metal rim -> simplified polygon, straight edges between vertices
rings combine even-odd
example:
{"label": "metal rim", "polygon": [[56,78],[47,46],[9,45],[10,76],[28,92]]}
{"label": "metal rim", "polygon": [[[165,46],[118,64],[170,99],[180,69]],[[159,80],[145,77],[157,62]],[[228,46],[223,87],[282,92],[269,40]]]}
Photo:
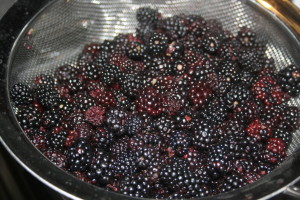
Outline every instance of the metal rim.
{"label": "metal rim", "polygon": [[[0,74],[0,89],[4,95],[0,97],[0,124],[2,128],[0,131],[0,141],[17,162],[22,165],[25,169],[42,182],[56,191],[72,199],[99,199],[100,197],[104,199],[138,199],[117,193],[106,191],[102,188],[97,187],[83,182],[61,170],[44,157],[30,142],[19,127],[11,110],[8,94],[7,81],[8,79],[10,58],[9,55],[13,52],[8,52],[7,56],[3,58],[3,60],[0,64],[1,73]],[[290,185],[299,179],[300,175],[299,166],[300,168],[300,148],[279,167],[269,174],[254,183],[233,191],[216,195],[212,197],[206,197],[201,199],[246,199],[269,198],[285,190]],[[13,34],[20,37],[23,33],[27,24],[42,12],[42,10],[51,4],[55,0],[31,1],[27,0],[20,3],[16,3],[4,17],[0,23],[0,28],[12,31],[8,34]],[[21,17],[22,23],[17,25],[9,23],[15,19],[15,11],[21,7],[26,7],[32,12],[27,16]],[[1,52],[5,49],[13,49],[12,46],[18,39],[13,39],[6,44],[0,47]],[[260,9],[266,11],[261,5]],[[285,26],[282,22],[279,26]]]}

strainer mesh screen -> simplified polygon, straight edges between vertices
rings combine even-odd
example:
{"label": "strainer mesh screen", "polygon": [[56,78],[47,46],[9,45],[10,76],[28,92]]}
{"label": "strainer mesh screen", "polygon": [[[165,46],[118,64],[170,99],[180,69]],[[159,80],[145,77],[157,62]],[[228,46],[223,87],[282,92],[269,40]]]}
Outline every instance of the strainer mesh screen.
{"label": "strainer mesh screen", "polygon": [[[11,66],[11,73],[9,79],[10,86],[22,80],[30,83],[35,76],[42,73],[50,73],[59,66],[66,63],[74,63],[84,45],[93,42],[101,42],[107,39],[111,39],[120,33],[134,33],[137,26],[136,15],[136,11],[139,7],[150,6],[157,9],[166,17],[182,13],[189,14],[200,14],[206,19],[217,19],[223,24],[224,28],[236,34],[240,27],[247,26],[255,30],[259,38],[268,41],[267,47],[267,56],[274,58],[277,69],[292,63],[297,63],[295,56],[299,51],[298,47],[289,44],[289,39],[286,35],[286,31],[281,29],[269,18],[264,15],[254,6],[252,6],[251,1],[241,0],[211,0],[209,1],[199,0],[92,0],[58,0],[49,6],[37,16],[27,28],[24,35],[19,40],[13,52]],[[289,155],[294,151],[300,142],[300,130],[294,133],[293,140],[288,152]],[[291,100],[291,104],[299,107],[299,100]]]}

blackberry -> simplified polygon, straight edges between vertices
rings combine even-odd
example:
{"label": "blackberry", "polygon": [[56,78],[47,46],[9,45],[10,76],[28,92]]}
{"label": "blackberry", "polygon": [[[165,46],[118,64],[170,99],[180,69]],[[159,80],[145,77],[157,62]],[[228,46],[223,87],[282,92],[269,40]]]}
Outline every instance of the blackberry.
{"label": "blackberry", "polygon": [[160,174],[160,181],[172,191],[177,191],[181,189],[186,189],[192,187],[197,184],[199,184],[200,180],[198,179],[197,174],[189,170],[187,162],[179,158],[174,157],[170,163],[171,164],[164,165],[161,170],[159,176]]}
{"label": "blackberry", "polygon": [[187,16],[187,21],[188,19],[189,23],[188,29],[190,33],[191,34],[197,37],[201,37],[205,36],[208,32],[209,31],[209,27],[206,26],[206,22],[201,16],[189,15],[191,16]]}
{"label": "blackberry", "polygon": [[121,155],[121,154],[125,153],[129,151],[129,139],[128,137],[124,137],[120,139],[117,139],[111,144],[109,148],[109,152],[111,152],[111,155],[116,157]]}
{"label": "blackberry", "polygon": [[240,121],[244,124],[246,124],[250,123],[250,122],[258,117],[259,113],[256,103],[253,101],[245,101],[244,103],[239,105],[235,107],[233,111],[233,115],[235,119]]}
{"label": "blackberry", "polygon": [[223,184],[218,188],[220,192],[224,192],[233,190],[241,187],[245,185],[246,185],[246,179],[241,175],[237,173],[230,174],[232,175],[227,176]]}
{"label": "blackberry", "polygon": [[114,137],[113,133],[106,128],[99,128],[97,129],[96,130],[95,135],[91,137],[91,142],[92,146],[94,146],[98,148],[104,149],[108,149],[113,142],[114,141]]}
{"label": "blackberry", "polygon": [[195,119],[198,116],[195,116],[195,112],[191,109],[186,109],[188,108],[184,109],[183,109],[178,112],[175,118],[175,125],[180,128],[187,129],[191,129],[193,127]]}
{"label": "blackberry", "polygon": [[87,172],[87,176],[92,182],[92,183],[96,184],[100,186],[106,186],[109,181],[110,175],[111,175],[108,169],[110,163],[110,159],[109,155],[108,155],[102,151],[97,151],[99,152],[95,152],[91,160],[91,164],[88,171]]}
{"label": "blackberry", "polygon": [[250,172],[253,171],[256,166],[254,162],[252,160],[248,159],[236,159],[234,162],[234,171],[242,175]]}
{"label": "blackberry", "polygon": [[162,98],[160,94],[159,94],[153,89],[149,87],[142,91],[142,92],[140,96],[138,96],[136,101],[135,102],[137,106],[137,110],[142,113],[144,113],[144,112],[152,116],[157,116],[161,114],[163,110]]}
{"label": "blackberry", "polygon": [[161,29],[166,32],[167,35],[173,40],[175,40],[184,37],[187,33],[187,27],[185,23],[184,15],[178,16],[180,15],[176,15],[162,20],[158,23],[158,28]]}
{"label": "blackberry", "polygon": [[31,128],[39,127],[41,122],[41,114],[37,108],[30,105],[26,106],[23,106],[16,110],[16,116],[21,127],[25,130]]}
{"label": "blackberry", "polygon": [[235,120],[227,120],[229,121],[225,121],[224,126],[222,128],[224,132],[223,135],[224,133],[223,137],[227,138],[228,137],[232,138],[237,137],[244,137],[246,134],[244,130],[245,126],[239,121]]}
{"label": "blackberry", "polygon": [[207,158],[208,165],[208,169],[211,179],[215,180],[221,177],[227,173],[232,168],[231,163],[232,157],[231,159],[230,153],[228,149],[229,148],[224,145],[214,145],[216,146],[212,146],[208,151]]}
{"label": "blackberry", "polygon": [[246,27],[242,27],[238,32],[237,36],[236,37],[239,42],[244,46],[249,47],[253,47],[256,41],[256,33],[252,30]]}
{"label": "blackberry", "polygon": [[235,62],[229,61],[224,61],[219,64],[217,71],[218,74],[224,76],[228,82],[233,82],[237,79],[238,75],[238,68]]}
{"label": "blackberry", "polygon": [[158,10],[148,7],[142,7],[138,9],[136,13],[136,18],[140,24],[156,24],[158,20],[159,15]]}
{"label": "blackberry", "polygon": [[212,59],[203,58],[205,59],[201,59],[200,63],[195,65],[194,70],[190,70],[189,74],[190,73],[192,73],[196,80],[202,81],[206,81],[209,82],[208,79],[209,79],[209,75],[215,73],[216,70],[218,65],[220,65]]}
{"label": "blackberry", "polygon": [[138,149],[146,147],[158,147],[163,148],[163,145],[164,139],[162,135],[151,133],[146,132],[145,134],[143,131],[143,133],[135,135],[130,139],[129,144],[130,148],[134,151],[135,151]]}
{"label": "blackberry", "polygon": [[115,178],[120,178],[133,175],[138,169],[136,164],[137,158],[135,154],[133,152],[129,151],[130,152],[123,152],[112,161],[109,166],[109,171],[110,169],[112,173]]}
{"label": "blackberry", "polygon": [[150,40],[149,39],[154,32],[155,34],[155,25],[153,24],[139,24],[138,28],[136,30],[136,34],[138,38],[142,38],[140,39],[145,43],[146,43]]}
{"label": "blackberry", "polygon": [[94,80],[100,78],[100,74],[101,74],[100,70],[98,66],[92,63],[86,63],[81,69],[82,72],[81,73],[85,79],[90,80]]}
{"label": "blackberry", "polygon": [[249,71],[243,71],[238,74],[237,75],[235,82],[245,85],[249,85],[249,86],[253,84],[255,80],[255,74]]}
{"label": "blackberry", "polygon": [[251,100],[252,98],[251,92],[246,86],[242,85],[238,85],[237,83],[237,85],[233,85],[228,92],[227,94],[226,92],[225,99],[226,103],[229,108],[233,108],[237,106],[242,104],[244,102],[242,101]]}
{"label": "blackberry", "polygon": [[80,123],[82,124],[76,124],[73,129],[75,131],[73,131],[75,136],[79,138],[77,139],[89,139],[95,135],[95,131],[93,127],[89,124],[85,123]]}
{"label": "blackberry", "polygon": [[269,138],[267,141],[264,151],[262,152],[261,159],[272,164],[277,164],[281,163],[286,156],[285,144],[281,139],[277,138]]}
{"label": "blackberry", "polygon": [[57,83],[53,76],[51,75],[42,74],[38,75],[37,77],[35,77],[34,81],[35,85],[43,85],[47,87],[54,87]]}
{"label": "blackberry", "polygon": [[213,194],[212,190],[209,186],[205,185],[197,184],[193,186],[194,187],[189,188],[187,192],[184,196],[187,198],[199,198],[209,196]]}
{"label": "blackberry", "polygon": [[102,70],[102,82],[108,85],[110,85],[114,83],[118,80],[119,72],[119,70],[117,66],[111,64],[111,65],[104,66]]}
{"label": "blackberry", "polygon": [[[221,97],[225,95],[231,88],[233,84],[233,83],[226,80],[226,77],[222,76],[216,76],[213,78],[211,78],[210,83],[211,87],[216,95]],[[212,74],[210,75],[215,75],[213,74]]]}
{"label": "blackberry", "polygon": [[85,111],[89,109],[91,107],[96,106],[96,102],[95,99],[93,99],[90,95],[83,93],[78,93],[76,94],[72,97],[75,107],[80,110]]}
{"label": "blackberry", "polygon": [[298,66],[294,65],[290,65],[278,72],[278,77],[281,88],[286,92],[293,97],[297,97],[300,92],[300,69]]}
{"label": "blackberry", "polygon": [[290,98],[287,94],[283,92],[277,82],[272,77],[268,76],[263,76],[253,83],[251,90],[255,98],[263,101],[265,105],[269,106],[272,105],[279,105],[283,103],[286,100]]}
{"label": "blackberry", "polygon": [[141,132],[143,126],[143,122],[142,118],[138,115],[136,115],[128,117],[124,125],[124,128],[128,135],[132,136],[133,135],[137,134]]}
{"label": "blackberry", "polygon": [[273,136],[274,138],[278,138],[282,140],[285,144],[287,148],[290,144],[292,139],[292,133],[289,131],[287,129],[283,124],[279,124],[277,128],[274,130],[273,131]]}
{"label": "blackberry", "polygon": [[184,45],[178,42],[173,41],[172,43],[168,45],[168,47],[166,51],[166,56],[176,59],[181,58],[184,56],[184,49],[185,51]]}
{"label": "blackberry", "polygon": [[104,40],[100,45],[100,49],[101,51],[105,51],[111,53],[113,51],[114,51],[116,45],[115,41],[109,40]]}
{"label": "blackberry", "polygon": [[79,171],[84,172],[89,166],[91,162],[92,154],[92,150],[90,146],[87,141],[83,140],[80,140],[77,142],[71,147],[67,150],[67,167],[69,171]]}
{"label": "blackberry", "polygon": [[47,145],[53,149],[54,150],[62,151],[64,147],[65,142],[67,134],[67,132],[65,131],[61,131],[57,133],[55,132],[53,132],[47,135],[46,137],[46,141]]}
{"label": "blackberry", "polygon": [[74,125],[78,124],[84,123],[84,118],[85,120],[84,113],[80,110],[75,110],[68,116],[67,121],[71,126],[76,126]]}
{"label": "blackberry", "polygon": [[50,110],[44,111],[41,117],[42,122],[43,126],[48,127],[52,127],[57,125],[60,121],[62,116],[61,115],[59,111],[57,110],[52,109]]}
{"label": "blackberry", "polygon": [[86,44],[83,49],[82,52],[83,53],[87,53],[93,56],[97,56],[97,54],[98,54],[100,50],[100,45],[102,44],[96,43],[89,43],[91,44]]}
{"label": "blackberry", "polygon": [[82,91],[84,89],[83,80],[79,78],[75,77],[71,77],[73,78],[68,79],[66,83],[68,88],[70,91],[70,92],[74,94],[74,93]]}
{"label": "blackberry", "polygon": [[187,105],[187,101],[185,100],[185,96],[180,94],[180,92],[172,93],[174,92],[166,92],[166,93],[163,98],[163,102],[164,112],[168,114],[170,116],[176,115],[176,114],[181,108],[181,107],[185,106],[186,103]]}
{"label": "blackberry", "polygon": [[206,149],[210,148],[213,144],[217,143],[218,139],[218,136],[215,130],[214,124],[213,126],[211,123],[211,122],[205,120],[201,120],[196,123],[195,124],[192,131],[194,135],[192,139],[193,139],[193,145],[198,149]]}
{"label": "blackberry", "polygon": [[57,78],[59,84],[60,83],[65,83],[69,80],[76,77],[78,75],[79,71],[77,66],[73,64],[65,64],[67,65],[63,65],[57,68],[54,73],[55,78]]}
{"label": "blackberry", "polygon": [[31,88],[27,85],[23,83],[17,83],[11,88],[10,93],[11,98],[13,102],[16,106],[26,105],[30,104],[30,103],[33,99],[32,92]]}
{"label": "blackberry", "polygon": [[99,102],[99,103],[105,107],[115,107],[116,105],[116,97],[113,91],[108,89],[107,90],[99,92],[99,96],[96,98]]}
{"label": "blackberry", "polygon": [[272,132],[270,127],[265,123],[263,122],[259,119],[256,119],[252,121],[245,130],[246,132],[249,136],[257,138],[259,141],[268,139],[268,138],[272,136]]}
{"label": "blackberry", "polygon": [[239,47],[238,49],[234,44],[231,43],[233,42],[227,42],[229,43],[222,44],[218,50],[218,54],[220,58],[225,60],[232,61],[236,61],[238,56],[238,51]]}
{"label": "blackberry", "polygon": [[176,155],[181,156],[185,155],[188,151],[190,146],[191,146],[192,139],[190,134],[189,132],[179,131],[174,131],[171,135],[169,139],[169,148],[173,151],[174,151]]}
{"label": "blackberry", "polygon": [[141,83],[139,75],[134,73],[125,73],[127,74],[123,74],[120,79],[120,83],[122,90],[122,92],[128,96],[133,98],[134,97],[140,92],[141,88]]}
{"label": "blackberry", "polygon": [[114,133],[115,134],[119,136],[125,133],[125,129],[124,126],[127,119],[127,115],[128,115],[126,111],[125,111],[121,108],[115,107],[117,108],[113,108],[106,112],[105,117],[105,122],[109,130],[113,131]]}
{"label": "blackberry", "polygon": [[202,46],[205,52],[209,53],[210,54],[216,54],[220,45],[218,39],[214,37],[207,37],[209,38],[204,38],[202,41]]}
{"label": "blackberry", "polygon": [[56,106],[58,102],[58,99],[59,95],[56,90],[52,87],[48,87],[47,85],[40,84],[42,85],[38,85],[35,89],[35,93],[37,100],[43,107],[47,109],[47,108],[51,108]]}
{"label": "blackberry", "polygon": [[116,102],[116,106],[118,107],[122,107],[126,109],[129,109],[130,105],[130,101],[129,99],[124,93],[120,91],[116,91],[115,94]]}
{"label": "blackberry", "polygon": [[95,106],[88,108],[85,112],[85,120],[92,124],[92,125],[97,126],[101,125],[104,121],[105,113],[105,108],[101,106]]}
{"label": "blackberry", "polygon": [[136,175],[138,176],[126,176],[120,183],[120,190],[119,188],[120,193],[134,197],[145,198],[149,197],[149,193],[151,188],[151,186],[147,177],[144,177],[140,175]]}
{"label": "blackberry", "polygon": [[47,140],[46,136],[47,134],[45,130],[42,130],[36,127],[37,128],[31,128],[24,130],[24,132],[29,138],[33,145],[38,149],[43,152],[47,150]]}
{"label": "blackberry", "polygon": [[145,45],[138,42],[133,42],[129,43],[126,49],[127,55],[130,58],[134,60],[141,60],[144,56],[146,53],[146,47]]}
{"label": "blackberry", "polygon": [[58,167],[64,169],[66,168],[67,164],[67,160],[66,156],[61,153],[58,151],[50,151],[52,150],[44,152],[44,155],[53,163]]}
{"label": "blackberry", "polygon": [[67,99],[63,98],[59,98],[57,101],[57,106],[53,108],[56,109],[64,116],[69,115],[75,110],[75,106],[70,102]]}
{"label": "blackberry", "polygon": [[284,116],[284,111],[286,107],[285,103],[280,105],[274,106],[266,106],[262,109],[260,111],[260,116],[261,120],[268,124],[272,129],[276,127],[278,124],[279,123],[283,120]]}
{"label": "blackberry", "polygon": [[209,101],[213,94],[212,90],[211,89],[207,84],[199,82],[199,83],[196,84],[191,86],[191,87],[188,94],[189,94],[189,98],[191,102],[195,107],[199,108],[203,108],[206,103],[207,102]]}
{"label": "blackberry", "polygon": [[299,117],[300,119],[299,112],[299,108],[294,106],[290,106],[292,107],[288,107],[284,110],[284,114],[283,121],[284,125],[286,125],[289,130],[294,131],[298,129],[299,127]]}
{"label": "blackberry", "polygon": [[148,50],[150,54],[157,56],[163,54],[166,50],[168,46],[168,40],[167,36],[162,33],[153,33],[149,39],[148,44]]}
{"label": "blackberry", "polygon": [[202,183],[204,184],[209,183],[205,181],[208,181],[207,173],[204,166],[206,165],[206,159],[207,161],[206,154],[197,150],[196,151],[193,147],[191,148],[190,148],[187,154],[182,157],[187,161],[189,165],[189,169],[194,172],[202,176],[200,178]]}
{"label": "blackberry", "polygon": [[264,57],[264,53],[251,48],[252,49],[244,49],[239,52],[237,61],[240,65],[242,69],[247,70],[251,72],[257,72],[261,70],[264,66],[265,59]]}
{"label": "blackberry", "polygon": [[185,73],[187,68],[187,64],[182,60],[176,60],[173,64],[173,71],[175,75],[181,75]]}
{"label": "blackberry", "polygon": [[239,143],[243,146],[243,151],[246,155],[245,156],[253,160],[259,160],[263,147],[263,143],[258,140],[257,138],[253,137],[244,137],[243,139],[239,139]]}
{"label": "blackberry", "polygon": [[215,99],[209,102],[200,113],[200,115],[202,118],[212,122],[213,123],[217,124],[222,122],[227,118],[228,112],[228,108],[226,105],[226,104],[223,99],[219,98],[215,98]]}
{"label": "blackberry", "polygon": [[272,163],[264,162],[259,160],[258,163],[258,169],[257,169],[259,174],[263,176],[264,175],[268,174],[275,169],[276,165],[270,164]]}
{"label": "blackberry", "polygon": [[157,161],[158,160],[160,155],[160,151],[158,146],[152,146],[148,145],[150,146],[140,146],[140,148],[137,148],[136,152],[135,153],[137,158],[136,163],[137,167],[140,169],[145,169],[149,167],[152,163]]}

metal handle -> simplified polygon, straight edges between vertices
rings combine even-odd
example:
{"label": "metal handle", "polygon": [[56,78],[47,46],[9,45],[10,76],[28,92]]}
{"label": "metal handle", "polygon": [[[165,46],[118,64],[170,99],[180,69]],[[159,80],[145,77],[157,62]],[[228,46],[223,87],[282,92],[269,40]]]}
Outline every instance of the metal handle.
{"label": "metal handle", "polygon": [[284,194],[291,196],[291,197],[300,198],[300,187],[293,185],[288,187],[287,187],[284,192]]}
{"label": "metal handle", "polygon": [[300,38],[300,9],[294,4],[291,1],[287,0],[256,0],[257,4],[258,3],[282,20],[285,24],[286,23],[289,27],[294,33],[299,40]]}

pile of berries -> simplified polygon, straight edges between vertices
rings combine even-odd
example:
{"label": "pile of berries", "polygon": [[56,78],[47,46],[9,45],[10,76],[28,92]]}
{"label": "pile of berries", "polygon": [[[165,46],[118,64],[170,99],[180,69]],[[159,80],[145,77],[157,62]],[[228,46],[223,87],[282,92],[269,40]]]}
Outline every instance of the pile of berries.
{"label": "pile of berries", "polygon": [[161,198],[191,198],[208,196],[236,189],[253,182],[270,172],[286,158],[286,153],[292,138],[292,133],[299,128],[299,108],[287,105],[290,98],[298,96],[300,89],[300,68],[295,65],[286,66],[282,71],[276,71],[273,59],[266,56],[266,43],[257,39],[255,31],[243,26],[236,35],[223,28],[221,23],[213,19],[205,19],[199,15],[178,15],[171,17],[164,17],[156,10],[149,7],[138,8],[137,14],[138,26],[135,34],[120,34],[113,39],[98,43],[86,44],[75,63],[59,66],[53,74],[40,74],[34,79],[32,84],[18,83],[11,88],[10,92],[16,116],[25,133],[35,146],[56,165],[84,181],[113,191],[136,197]]}

